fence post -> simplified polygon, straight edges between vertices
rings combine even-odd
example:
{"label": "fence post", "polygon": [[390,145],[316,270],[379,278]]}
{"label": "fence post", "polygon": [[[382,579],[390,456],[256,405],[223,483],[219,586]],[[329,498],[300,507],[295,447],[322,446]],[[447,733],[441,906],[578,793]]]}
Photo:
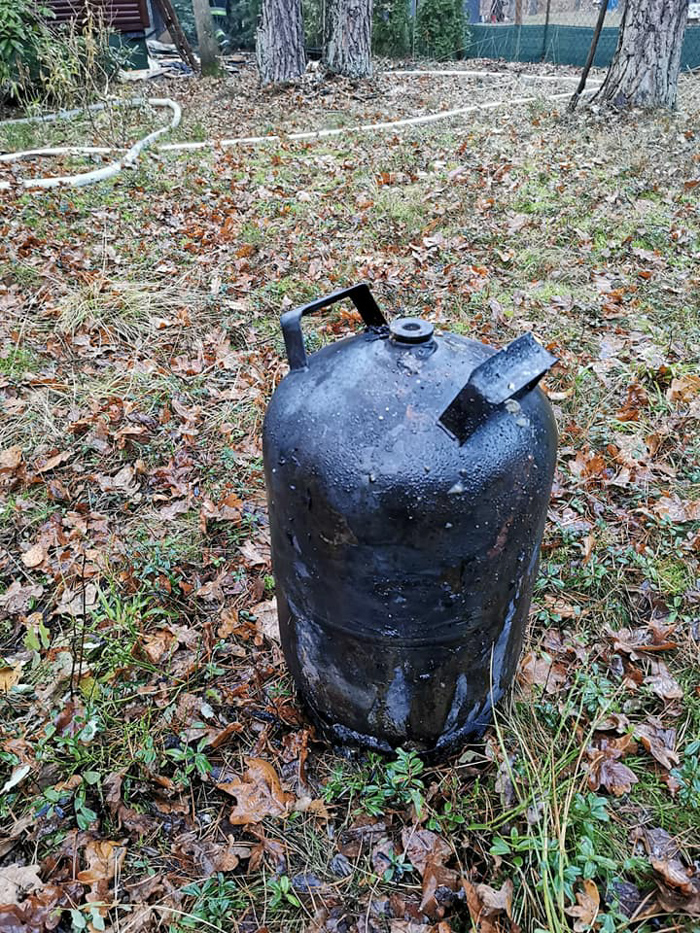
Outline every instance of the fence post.
{"label": "fence post", "polygon": [[543,36],[542,61],[545,61],[546,57],[548,33],[549,29],[551,5],[551,0],[547,0],[544,29]]}

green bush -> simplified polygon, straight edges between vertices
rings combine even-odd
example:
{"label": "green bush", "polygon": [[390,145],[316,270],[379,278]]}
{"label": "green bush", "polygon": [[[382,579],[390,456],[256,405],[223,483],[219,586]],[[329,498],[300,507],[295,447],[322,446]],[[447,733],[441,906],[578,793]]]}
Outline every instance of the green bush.
{"label": "green bush", "polygon": [[410,50],[410,22],[408,6],[408,0],[374,0],[373,9],[373,23],[372,38],[373,50],[374,54],[400,57],[408,54]]}
{"label": "green bush", "polygon": [[323,6],[321,0],[302,0],[302,8],[306,46],[310,49],[320,50],[323,45]]}
{"label": "green bush", "polygon": [[448,60],[461,56],[465,45],[466,27],[462,0],[421,0],[418,5],[416,25],[417,51],[423,56],[437,60]]}
{"label": "green bush", "polygon": [[30,77],[31,73],[36,71],[39,62],[50,38],[47,21],[53,14],[48,8],[42,7],[31,0],[0,0],[0,100],[18,96]]}
{"label": "green bush", "polygon": [[53,12],[34,0],[0,0],[0,100],[13,102],[28,108],[48,105],[69,106],[85,102],[103,90],[121,63],[118,53],[109,44],[110,32],[98,17],[90,14],[83,23],[52,24]]}

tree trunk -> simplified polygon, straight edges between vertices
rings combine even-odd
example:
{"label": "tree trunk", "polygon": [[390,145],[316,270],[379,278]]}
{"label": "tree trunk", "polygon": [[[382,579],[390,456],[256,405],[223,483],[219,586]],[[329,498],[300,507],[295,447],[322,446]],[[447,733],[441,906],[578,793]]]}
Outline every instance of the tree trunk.
{"label": "tree trunk", "polygon": [[371,50],[372,0],[329,0],[327,8],[327,21],[324,54],[324,61],[330,71],[352,78],[368,77],[372,72]]}
{"label": "tree trunk", "polygon": [[216,39],[214,25],[209,0],[192,0],[192,4],[194,13],[202,75],[217,76],[223,74],[219,58],[219,47]]}
{"label": "tree trunk", "polygon": [[256,38],[256,53],[261,82],[264,85],[289,82],[299,78],[305,70],[304,36],[301,0],[263,0],[260,22]]}
{"label": "tree trunk", "polygon": [[595,99],[619,107],[671,108],[675,106],[683,40],[688,14],[688,0],[626,0],[620,26],[617,49],[603,84]]}

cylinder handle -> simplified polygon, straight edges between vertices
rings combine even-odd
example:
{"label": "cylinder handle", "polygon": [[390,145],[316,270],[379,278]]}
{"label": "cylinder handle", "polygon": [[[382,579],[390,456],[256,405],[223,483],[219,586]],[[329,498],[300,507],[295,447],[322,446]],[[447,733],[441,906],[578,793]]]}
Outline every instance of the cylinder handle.
{"label": "cylinder handle", "polygon": [[518,399],[536,386],[539,381],[558,360],[536,341],[531,333],[525,333],[505,348],[489,357],[473,371],[467,383],[441,415],[439,421],[442,427],[461,444],[496,410],[510,399]]}
{"label": "cylinder handle", "polygon": [[305,305],[286,311],[281,318],[281,324],[288,359],[291,371],[304,370],[308,365],[301,325],[301,318],[347,298],[352,300],[366,327],[377,327],[386,326],[387,322],[372,295],[368,283],[359,283],[353,286],[339,290]]}

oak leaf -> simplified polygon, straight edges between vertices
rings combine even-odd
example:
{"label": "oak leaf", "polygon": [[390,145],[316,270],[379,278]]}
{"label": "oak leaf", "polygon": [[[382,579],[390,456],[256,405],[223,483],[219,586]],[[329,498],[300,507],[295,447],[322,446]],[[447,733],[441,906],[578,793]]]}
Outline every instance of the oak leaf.
{"label": "oak leaf", "polygon": [[583,880],[583,891],[576,891],[577,906],[566,908],[565,912],[575,919],[574,928],[575,933],[583,933],[592,929],[600,908],[600,896],[596,884],[591,880]]}
{"label": "oak leaf", "polygon": [[639,724],[634,727],[635,738],[639,740],[643,747],[661,764],[666,768],[670,769],[679,763],[679,757],[675,750],[676,729],[663,729],[658,719],[652,718],[648,722]]}
{"label": "oak leaf", "polygon": [[21,555],[21,559],[24,566],[30,569],[35,568],[42,564],[46,556],[45,549],[41,543],[37,543],[34,545]]}
{"label": "oak leaf", "polygon": [[236,801],[229,818],[231,825],[243,825],[260,822],[268,816],[284,816],[289,813],[294,796],[282,790],[279,778],[272,765],[262,759],[252,758],[247,761],[248,768],[242,779],[216,784],[217,788],[234,797]]}
{"label": "oak leaf", "polygon": [[12,471],[18,468],[22,460],[22,450],[19,445],[15,445],[0,451],[0,470],[7,470]]}

